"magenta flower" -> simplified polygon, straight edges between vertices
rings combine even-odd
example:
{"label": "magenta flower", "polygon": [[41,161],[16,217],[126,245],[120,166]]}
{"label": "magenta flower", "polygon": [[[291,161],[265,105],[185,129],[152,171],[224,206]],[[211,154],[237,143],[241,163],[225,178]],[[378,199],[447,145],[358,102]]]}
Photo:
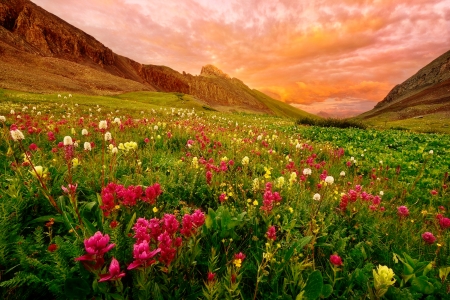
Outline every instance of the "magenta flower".
{"label": "magenta flower", "polygon": [[436,237],[430,232],[426,232],[422,234],[422,239],[428,244],[432,244],[436,241]]}
{"label": "magenta flower", "polygon": [[270,226],[268,229],[267,233],[265,234],[267,234],[267,238],[272,240],[275,241],[276,239],[276,230],[275,226]]}
{"label": "magenta flower", "polygon": [[200,227],[204,224],[205,220],[205,216],[203,212],[200,211],[202,210],[196,209],[192,215],[192,220],[196,227]]}
{"label": "magenta flower", "polygon": [[109,269],[109,273],[105,274],[102,274],[101,273],[99,282],[102,282],[110,280],[117,280],[125,276],[125,273],[123,271],[121,274],[120,270],[120,266],[118,261],[114,258],[113,258],[110,265]]}
{"label": "magenta flower", "polygon": [[161,249],[160,248],[150,251],[149,243],[145,240],[138,244],[135,244],[133,248],[133,256],[135,260],[129,265],[127,269],[130,270],[142,266],[146,267],[145,266],[153,264],[156,260],[152,259],[155,255],[161,251]]}
{"label": "magenta flower", "polygon": [[450,228],[450,219],[445,217],[441,217],[440,219],[439,217],[439,222],[441,229],[445,229]]}
{"label": "magenta flower", "polygon": [[397,208],[398,210],[398,212],[397,212],[400,217],[407,217],[409,215],[409,211],[407,207],[405,206],[401,206]]}
{"label": "magenta flower", "polygon": [[89,238],[84,241],[85,249],[88,254],[75,258],[76,261],[93,261],[103,257],[104,254],[113,248],[116,244],[108,244],[110,239],[108,234],[103,235],[99,230],[93,236]]}
{"label": "magenta flower", "polygon": [[341,266],[343,263],[341,257],[335,254],[331,255],[330,256],[330,262],[335,266]]}
{"label": "magenta flower", "polygon": [[208,282],[211,282],[215,280],[216,273],[210,272],[208,272],[207,277]]}

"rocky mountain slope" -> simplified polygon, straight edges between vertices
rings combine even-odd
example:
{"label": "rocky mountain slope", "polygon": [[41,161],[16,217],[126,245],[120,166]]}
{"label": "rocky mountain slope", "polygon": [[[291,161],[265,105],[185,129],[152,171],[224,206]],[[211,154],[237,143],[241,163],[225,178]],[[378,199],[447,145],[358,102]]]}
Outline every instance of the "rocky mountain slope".
{"label": "rocky mountain slope", "polygon": [[[106,94],[145,90],[152,91],[175,92],[193,95],[201,101],[212,107],[232,107],[236,110],[253,111],[271,114],[276,114],[265,102],[267,96],[261,97],[260,93],[251,89],[238,79],[232,78],[213,66],[209,65],[203,67],[199,76],[178,72],[166,66],[145,65],[116,54],[94,38],[28,0],[0,0],[0,87],[35,92],[74,92],[92,94]],[[299,115],[307,114],[281,102],[280,105],[291,111],[297,110]]]}
{"label": "rocky mountain slope", "polygon": [[425,115],[440,113],[439,117],[446,116],[450,117],[450,50],[437,58],[421,69],[415,74],[402,83],[395,86],[382,101],[377,104],[374,109],[359,116],[356,118],[363,119],[379,118],[382,117],[392,120],[400,120],[421,117]]}

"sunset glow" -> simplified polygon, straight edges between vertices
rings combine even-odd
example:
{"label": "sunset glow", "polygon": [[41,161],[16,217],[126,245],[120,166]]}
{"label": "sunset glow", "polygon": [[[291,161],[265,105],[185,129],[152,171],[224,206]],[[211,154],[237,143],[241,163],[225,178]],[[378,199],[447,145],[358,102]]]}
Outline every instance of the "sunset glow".
{"label": "sunset glow", "polygon": [[402,82],[437,57],[450,49],[450,0],[378,0],[374,1],[356,0],[335,1],[331,0],[314,1],[298,0],[250,0],[246,1],[230,0],[165,0],[32,0],[38,5],[91,35],[118,54],[126,56],[144,64],[166,65],[178,71],[197,75],[203,65],[212,64],[231,76],[239,78],[252,88],[260,90],[275,98],[312,113],[324,112],[333,116],[351,116],[371,109],[397,84]]}

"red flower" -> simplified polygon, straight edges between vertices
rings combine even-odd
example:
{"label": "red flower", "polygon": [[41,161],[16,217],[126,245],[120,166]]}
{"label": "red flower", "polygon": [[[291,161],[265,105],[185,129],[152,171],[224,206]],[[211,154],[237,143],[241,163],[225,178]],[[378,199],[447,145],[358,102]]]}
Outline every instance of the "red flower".
{"label": "red flower", "polygon": [[117,280],[125,276],[125,273],[123,271],[121,274],[120,270],[120,266],[118,261],[114,258],[113,258],[110,265],[109,269],[109,273],[105,274],[102,274],[101,273],[99,282],[101,282],[111,280]]}
{"label": "red flower", "polygon": [[108,234],[103,235],[99,230],[94,234],[95,235],[84,241],[85,249],[88,254],[75,258],[76,261],[91,261],[98,260],[98,258],[102,258],[104,254],[113,248],[116,244],[110,244],[108,245],[110,238]]}
{"label": "red flower", "polygon": [[57,250],[58,246],[55,244],[51,244],[48,246],[48,250],[49,252],[53,252]]}
{"label": "red flower", "polygon": [[430,192],[432,196],[433,195],[434,196],[438,194],[439,193],[435,190],[431,190]]}
{"label": "red flower", "polygon": [[430,232],[426,232],[422,234],[422,239],[428,244],[432,244],[436,241],[436,237],[431,233]]}
{"label": "red flower", "polygon": [[276,230],[275,226],[270,226],[268,229],[267,233],[265,234],[267,234],[267,238],[272,240],[275,241],[276,239]]}
{"label": "red flower", "polygon": [[330,262],[335,266],[341,266],[343,263],[341,257],[335,254],[331,255],[330,256]]}
{"label": "red flower", "polygon": [[246,255],[241,252],[237,254],[235,254],[234,258],[236,259],[240,259],[241,261],[245,261],[244,260],[246,257]]}
{"label": "red flower", "polygon": [[29,145],[29,149],[32,151],[34,151],[38,150],[38,146],[34,143],[33,143]]}
{"label": "red flower", "polygon": [[211,282],[215,280],[215,278],[216,274],[211,272],[208,272],[207,277],[208,282]]}

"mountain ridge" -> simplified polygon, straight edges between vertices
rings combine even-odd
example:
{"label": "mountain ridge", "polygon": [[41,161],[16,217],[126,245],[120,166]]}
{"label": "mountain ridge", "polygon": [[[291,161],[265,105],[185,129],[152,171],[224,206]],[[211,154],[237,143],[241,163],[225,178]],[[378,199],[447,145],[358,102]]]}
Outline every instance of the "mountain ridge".
{"label": "mountain ridge", "polygon": [[[265,97],[260,97],[240,80],[229,76],[212,65],[205,65],[199,75],[180,73],[168,67],[140,63],[115,53],[93,37],[28,0],[0,0],[0,51],[10,55],[3,55],[0,60],[6,67],[0,73],[0,85],[4,88],[21,88],[28,91],[51,92],[67,91],[98,94],[145,90],[150,91],[173,92],[188,94],[211,106],[232,106],[237,109],[250,110],[261,113],[275,114],[264,102]],[[24,61],[35,66],[36,75],[19,62]],[[101,81],[104,74],[111,81],[107,83]],[[23,76],[15,74],[17,64],[21,65],[18,70]],[[299,109],[298,114],[308,114]],[[18,59],[11,57],[13,52]],[[281,101],[281,105],[290,106]],[[62,71],[67,68],[67,75]],[[90,73],[86,67],[93,69]],[[58,86],[59,79],[63,83]]]}

